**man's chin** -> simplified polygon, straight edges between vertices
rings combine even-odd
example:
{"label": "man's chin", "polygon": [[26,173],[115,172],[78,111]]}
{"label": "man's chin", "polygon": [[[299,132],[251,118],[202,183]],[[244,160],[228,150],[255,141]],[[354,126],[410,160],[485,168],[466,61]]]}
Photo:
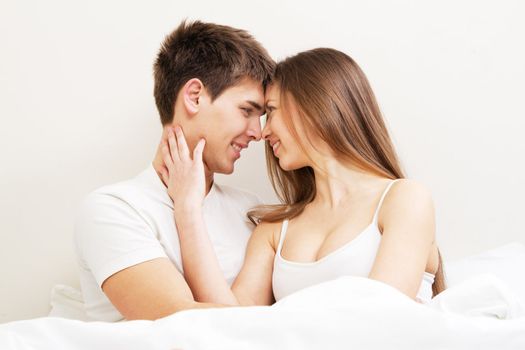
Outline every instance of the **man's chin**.
{"label": "man's chin", "polygon": [[232,174],[234,171],[234,164],[231,165],[231,166],[224,169],[221,173],[227,175]]}
{"label": "man's chin", "polygon": [[220,165],[213,168],[215,169],[209,169],[214,173],[228,175],[233,173],[234,169],[234,163],[230,163],[232,164],[228,164]]}

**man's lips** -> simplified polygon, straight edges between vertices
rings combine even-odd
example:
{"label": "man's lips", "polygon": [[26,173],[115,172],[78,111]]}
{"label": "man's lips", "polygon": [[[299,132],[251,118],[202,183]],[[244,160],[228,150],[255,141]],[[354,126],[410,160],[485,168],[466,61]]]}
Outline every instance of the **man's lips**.
{"label": "man's lips", "polygon": [[236,142],[232,142],[231,145],[235,151],[239,152],[239,153],[244,149],[248,147],[248,145],[247,144],[243,144]]}
{"label": "man's lips", "polygon": [[235,154],[235,157],[238,158],[241,156],[241,151],[249,146],[247,145],[249,144],[244,144],[236,142],[233,142],[230,144]]}

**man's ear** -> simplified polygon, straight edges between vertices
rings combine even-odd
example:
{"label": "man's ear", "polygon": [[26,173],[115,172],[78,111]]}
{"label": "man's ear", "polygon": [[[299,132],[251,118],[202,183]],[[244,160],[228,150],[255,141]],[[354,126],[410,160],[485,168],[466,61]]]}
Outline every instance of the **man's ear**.
{"label": "man's ear", "polygon": [[196,78],[192,78],[186,82],[182,89],[184,106],[189,116],[191,116],[199,112],[200,107],[199,103],[205,91],[204,85],[200,79]]}

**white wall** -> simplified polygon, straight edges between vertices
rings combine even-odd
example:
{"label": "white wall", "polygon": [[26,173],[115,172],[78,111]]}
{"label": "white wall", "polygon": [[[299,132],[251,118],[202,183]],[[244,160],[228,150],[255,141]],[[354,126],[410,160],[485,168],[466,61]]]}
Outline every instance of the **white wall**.
{"label": "white wall", "polygon": [[[76,205],[85,194],[101,185],[132,177],[151,161],[161,131],[152,95],[152,63],[162,38],[184,18],[210,20],[250,30],[277,60],[298,51],[319,46],[332,46],[351,54],[366,72],[376,92],[409,176],[424,181],[433,191],[437,207],[439,239],[445,257],[452,259],[513,241],[525,243],[523,205],[525,194],[523,183],[525,141],[521,138],[525,128],[524,101],[525,62],[523,6],[521,1],[325,1],[306,4],[302,1],[233,2],[204,0],[198,2],[150,1],[32,1],[0,0],[0,10],[0,322],[44,315],[48,311],[49,291],[54,283],[78,284],[72,245],[72,224]],[[261,143],[244,154],[234,175],[219,180],[253,190],[266,200],[274,200],[267,180]]]}

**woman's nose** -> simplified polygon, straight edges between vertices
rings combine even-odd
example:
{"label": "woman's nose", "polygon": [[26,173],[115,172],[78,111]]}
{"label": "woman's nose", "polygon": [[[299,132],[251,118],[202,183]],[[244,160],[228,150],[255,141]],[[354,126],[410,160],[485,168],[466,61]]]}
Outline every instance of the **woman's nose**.
{"label": "woman's nose", "polygon": [[269,138],[271,134],[270,123],[268,119],[266,119],[264,125],[262,132],[262,138],[263,140],[267,140]]}

